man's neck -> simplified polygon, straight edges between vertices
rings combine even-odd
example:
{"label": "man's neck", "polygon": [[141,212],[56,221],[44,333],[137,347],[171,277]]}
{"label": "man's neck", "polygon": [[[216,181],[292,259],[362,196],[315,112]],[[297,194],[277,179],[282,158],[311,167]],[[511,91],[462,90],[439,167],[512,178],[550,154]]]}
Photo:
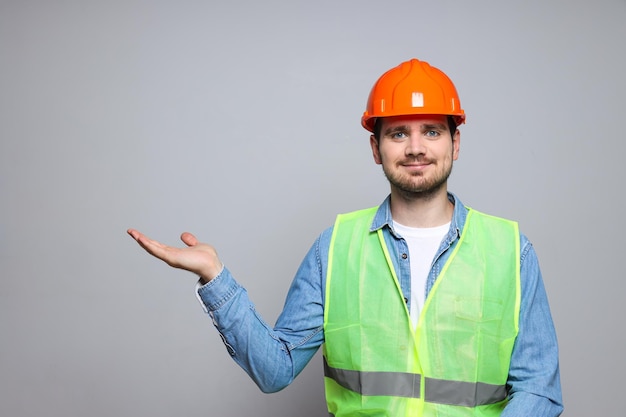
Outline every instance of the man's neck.
{"label": "man's neck", "polygon": [[451,221],[454,209],[454,205],[448,198],[447,191],[445,188],[434,194],[424,195],[403,193],[393,189],[391,193],[391,211],[393,220],[405,226],[423,228],[440,226]]}

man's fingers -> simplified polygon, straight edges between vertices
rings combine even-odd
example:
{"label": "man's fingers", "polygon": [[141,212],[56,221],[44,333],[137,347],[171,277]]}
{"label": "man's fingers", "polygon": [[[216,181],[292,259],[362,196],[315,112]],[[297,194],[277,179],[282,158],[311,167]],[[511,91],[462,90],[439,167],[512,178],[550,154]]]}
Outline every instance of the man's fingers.
{"label": "man's fingers", "polygon": [[149,253],[156,257],[164,260],[167,256],[167,251],[168,247],[164,245],[157,241],[151,239],[146,236],[140,232],[134,229],[130,229],[126,232],[137,241],[137,243]]}

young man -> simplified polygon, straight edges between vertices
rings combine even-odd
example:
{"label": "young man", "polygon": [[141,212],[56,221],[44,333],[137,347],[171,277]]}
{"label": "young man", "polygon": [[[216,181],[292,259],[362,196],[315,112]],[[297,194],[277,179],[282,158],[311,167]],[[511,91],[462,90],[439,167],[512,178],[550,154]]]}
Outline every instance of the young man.
{"label": "young man", "polygon": [[199,242],[188,232],[180,237],[188,247],[180,249],[161,244],[132,229],[127,232],[148,252],[172,266],[200,275],[198,293],[232,357],[266,393],[277,391],[288,385],[323,345],[326,395],[329,413],[335,416],[559,416],[562,410],[556,337],[536,255],[527,238],[519,232],[517,223],[471,210],[447,190],[447,179],[459,154],[460,134],[457,126],[466,120],[455,87],[443,72],[414,58],[381,75],[371,92],[361,124],[371,133],[370,142],[375,163],[381,164],[392,190],[381,206],[338,216],[334,225],[319,236],[296,273],[282,312],[273,330],[257,316],[245,291],[222,264],[212,246]]}

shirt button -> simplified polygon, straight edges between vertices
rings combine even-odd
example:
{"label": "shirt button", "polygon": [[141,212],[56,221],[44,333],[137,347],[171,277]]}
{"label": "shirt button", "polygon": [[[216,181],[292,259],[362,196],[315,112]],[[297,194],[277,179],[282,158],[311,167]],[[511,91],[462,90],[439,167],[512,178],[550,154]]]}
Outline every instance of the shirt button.
{"label": "shirt button", "polygon": [[405,253],[404,253],[401,255],[402,259],[407,259],[408,257],[409,256]]}
{"label": "shirt button", "polygon": [[408,303],[408,298],[404,297],[405,304]]}

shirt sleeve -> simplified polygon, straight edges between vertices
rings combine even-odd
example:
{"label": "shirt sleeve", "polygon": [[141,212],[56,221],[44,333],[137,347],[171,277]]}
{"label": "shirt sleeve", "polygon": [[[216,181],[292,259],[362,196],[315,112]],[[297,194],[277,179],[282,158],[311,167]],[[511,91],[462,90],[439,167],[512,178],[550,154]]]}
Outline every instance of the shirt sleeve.
{"label": "shirt sleeve", "polygon": [[530,242],[522,235],[521,250],[521,298],[519,332],[512,352],[508,382],[509,388],[509,401],[501,417],[525,417],[531,414],[535,417],[555,417],[560,415],[563,410],[561,394],[557,339],[536,254]]}
{"label": "shirt sleeve", "polygon": [[207,284],[197,287],[197,294],[219,333],[229,354],[248,374],[263,392],[276,392],[290,384],[311,359],[323,341],[322,251],[320,251],[320,242],[326,234],[322,234],[310,249],[300,266],[290,287],[282,312],[273,328],[266,323],[258,314],[246,291],[233,277],[228,269],[224,268],[218,276]]}

